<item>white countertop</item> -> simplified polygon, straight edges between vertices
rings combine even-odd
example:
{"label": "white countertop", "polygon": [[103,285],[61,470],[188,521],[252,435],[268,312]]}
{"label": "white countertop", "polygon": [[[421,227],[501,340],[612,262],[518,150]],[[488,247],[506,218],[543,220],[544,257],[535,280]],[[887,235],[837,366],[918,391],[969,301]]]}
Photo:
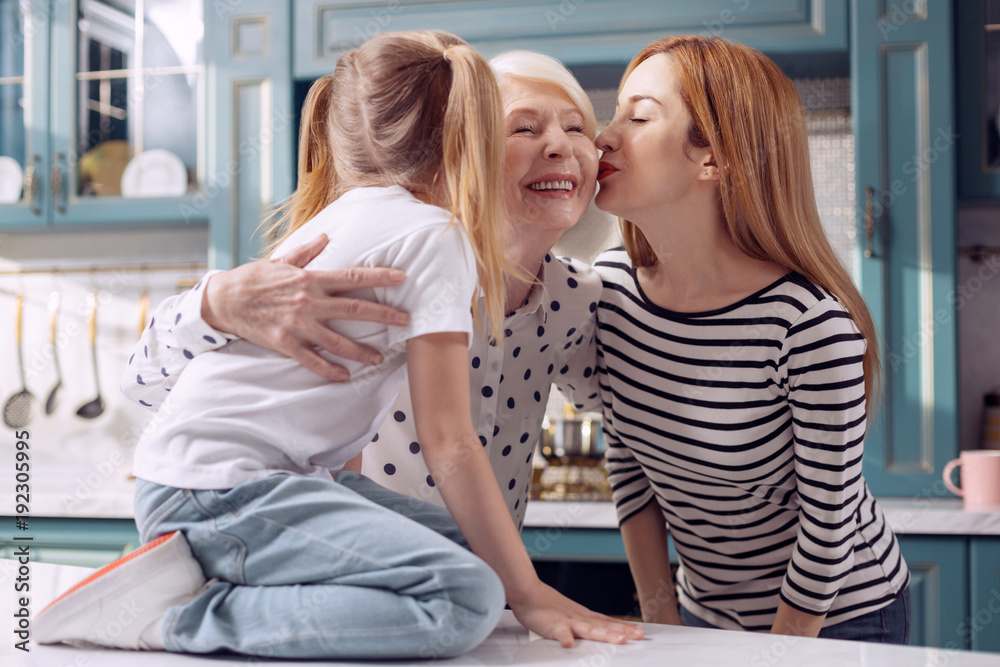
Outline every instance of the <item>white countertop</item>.
{"label": "white countertop", "polygon": [[[1000,536],[1000,511],[963,511],[961,499],[943,499],[879,498],[879,502],[888,522],[896,534],[981,535]],[[577,502],[531,501],[526,508],[524,528],[556,527],[565,528],[593,528],[618,529],[614,506],[609,502]]]}
{"label": "white countertop", "polygon": [[[51,466],[36,472],[32,481],[31,517],[113,518],[132,519],[134,514],[132,504],[134,481],[129,479],[123,466],[112,471],[109,467],[84,470]],[[965,511],[959,498],[878,498],[890,525],[897,534],[985,535],[1000,536],[1000,511]],[[609,502],[568,502],[535,500],[528,503],[523,526],[531,528],[544,527],[617,529],[617,521],[613,505]],[[10,515],[15,505],[13,491],[4,490],[0,494],[0,515]]]}
{"label": "white countertop", "polygon": [[[842,667],[859,666],[927,667],[933,665],[953,667],[1000,667],[1000,654],[993,654],[893,646],[843,641],[778,637],[765,634],[654,625],[645,625],[646,639],[619,647],[581,640],[573,649],[563,649],[555,642],[538,638],[522,628],[508,610],[497,628],[483,644],[463,656],[438,663],[457,666],[520,665],[527,667],[633,667],[640,665],[717,665],[727,667],[738,665],[798,665]],[[13,635],[8,629],[0,646],[0,663],[7,667],[64,667],[68,666],[125,667],[192,667],[217,665],[221,663],[246,663],[247,657],[231,655],[193,656],[154,652],[134,652],[29,644],[30,654],[15,649]],[[56,596],[93,571],[86,568],[35,563],[30,566],[31,610],[34,614]],[[17,604],[12,583],[16,574],[17,562],[0,560],[0,615],[10,625]],[[327,664],[363,667],[379,664],[402,665],[404,661],[359,663],[314,661],[307,662],[274,660],[264,664],[279,666]]]}

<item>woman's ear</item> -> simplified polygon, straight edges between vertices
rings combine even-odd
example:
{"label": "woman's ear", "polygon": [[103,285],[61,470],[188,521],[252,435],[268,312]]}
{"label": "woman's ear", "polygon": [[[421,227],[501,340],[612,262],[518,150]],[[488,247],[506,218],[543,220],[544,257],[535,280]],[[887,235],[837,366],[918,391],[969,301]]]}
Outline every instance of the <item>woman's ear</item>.
{"label": "woman's ear", "polygon": [[720,180],[720,172],[714,156],[711,152],[706,152],[701,161],[701,170],[699,176],[699,180],[703,180],[716,181]]}

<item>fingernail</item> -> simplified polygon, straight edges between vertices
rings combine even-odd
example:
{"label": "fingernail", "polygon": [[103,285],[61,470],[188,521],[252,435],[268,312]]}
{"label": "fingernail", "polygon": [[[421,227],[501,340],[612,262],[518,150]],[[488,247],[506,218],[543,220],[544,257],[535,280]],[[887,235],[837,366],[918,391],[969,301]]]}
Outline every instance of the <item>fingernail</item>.
{"label": "fingernail", "polygon": [[338,382],[342,382],[346,381],[350,379],[350,375],[347,371],[339,370],[334,372],[334,381]]}
{"label": "fingernail", "polygon": [[405,274],[402,270],[394,269],[390,269],[390,278],[395,281],[402,282],[405,278]]}
{"label": "fingernail", "polygon": [[368,357],[368,364],[373,366],[381,364],[383,361],[383,356],[379,354],[375,354]]}
{"label": "fingernail", "polygon": [[394,324],[400,326],[404,326],[410,323],[410,316],[406,314],[399,314],[394,317]]}

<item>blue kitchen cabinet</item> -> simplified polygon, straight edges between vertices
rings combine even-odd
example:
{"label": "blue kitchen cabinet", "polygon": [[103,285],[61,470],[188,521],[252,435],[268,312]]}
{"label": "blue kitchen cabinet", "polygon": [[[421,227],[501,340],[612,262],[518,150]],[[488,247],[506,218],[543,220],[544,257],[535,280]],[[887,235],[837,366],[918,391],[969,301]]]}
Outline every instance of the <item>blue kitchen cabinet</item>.
{"label": "blue kitchen cabinet", "polygon": [[[32,562],[43,562],[91,567],[101,567],[132,551],[140,542],[134,521],[130,519],[89,519],[32,517],[29,522],[30,530],[22,532],[14,531],[14,517],[0,517],[0,524],[8,527],[0,537],[0,558],[15,558],[20,545],[28,545]],[[15,535],[19,537],[31,537],[31,541],[16,541],[12,539]]]}
{"label": "blue kitchen cabinet", "polygon": [[[7,230],[138,224],[209,224],[211,229],[210,263],[225,269],[259,255],[259,240],[252,235],[271,205],[290,194],[293,177],[292,155],[296,130],[292,108],[290,34],[291,7],[289,1],[223,0],[202,3],[200,13],[183,13],[162,3],[126,3],[97,0],[0,0],[0,24],[16,38],[0,45],[0,153],[11,156],[32,173],[19,203],[0,205],[0,228]],[[131,158],[141,153],[150,158],[146,173],[155,183],[174,182],[179,192],[166,196],[122,197],[122,187],[143,181],[122,172]],[[171,158],[149,153],[164,150],[176,157]]]}
{"label": "blue kitchen cabinet", "polygon": [[[960,136],[957,143],[958,155],[958,196],[963,199],[982,198],[1000,198],[1000,167],[988,167],[986,159],[989,133],[993,133],[996,141],[1000,142],[996,135],[1000,128],[1000,123],[996,116],[990,117],[985,105],[985,89],[988,83],[985,79],[986,60],[985,0],[964,0],[955,3],[955,34],[961,36],[955,43],[955,80],[962,83],[957,88],[957,119]],[[990,122],[997,128],[991,129]]]}
{"label": "blue kitchen cabinet", "polygon": [[870,421],[864,461],[864,474],[876,496],[933,496],[947,493],[940,479],[943,466],[958,450],[956,316],[954,293],[956,264],[955,128],[953,107],[952,8],[950,0],[868,2],[856,0],[852,1],[851,66],[852,106],[855,135],[858,220],[863,222],[859,235],[865,251],[860,261],[860,286],[882,337],[883,388],[880,414]]}
{"label": "blue kitchen cabinet", "polygon": [[969,600],[968,539],[962,536],[903,535],[898,538],[903,555],[911,571],[911,579],[909,587],[910,615],[910,644],[916,646],[934,646],[950,649],[969,649],[969,635],[962,635],[962,624],[968,612]]}
{"label": "blue kitchen cabinet", "polygon": [[[45,196],[48,180],[49,137],[47,130],[48,99],[49,37],[47,14],[32,11],[34,4],[28,5],[19,0],[0,0],[0,33],[5,36],[0,42],[0,157],[12,159],[23,174],[20,194],[14,193],[10,203],[0,203],[0,226],[41,227],[50,219],[50,198]],[[5,170],[0,178],[7,181],[14,178],[13,171]],[[5,181],[0,186],[4,191],[12,185]]]}
{"label": "blue kitchen cabinet", "polygon": [[450,0],[442,2],[327,0],[296,0],[294,8],[294,77],[310,81],[331,72],[339,54],[382,32],[421,29],[440,29],[460,35],[488,57],[510,49],[527,49],[550,54],[569,66],[626,63],[647,43],[669,35],[697,33],[720,36],[751,45],[770,54],[838,54],[847,52],[847,0],[682,0],[666,3],[659,0],[563,0],[546,4],[522,0],[507,2],[485,2],[474,0]]}
{"label": "blue kitchen cabinet", "polygon": [[966,625],[960,630],[971,635],[971,649],[977,651],[985,651],[1000,652],[1000,537],[986,536],[975,536],[970,541],[970,610]]}

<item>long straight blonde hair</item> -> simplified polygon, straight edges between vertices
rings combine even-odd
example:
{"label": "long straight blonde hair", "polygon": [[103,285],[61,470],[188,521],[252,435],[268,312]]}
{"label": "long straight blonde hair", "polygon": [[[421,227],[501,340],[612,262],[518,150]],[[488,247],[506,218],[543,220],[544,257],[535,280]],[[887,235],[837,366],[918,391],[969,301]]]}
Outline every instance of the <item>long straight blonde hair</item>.
{"label": "long straight blonde hair", "polygon": [[[728,235],[741,251],[756,259],[772,262],[797,272],[834,295],[845,307],[867,343],[863,359],[866,409],[871,418],[877,410],[881,377],[877,331],[865,302],[830,245],[821,224],[813,190],[804,113],[797,92],[789,79],[772,61],[757,50],[715,37],[681,36],[654,41],[633,58],[622,79],[622,83],[639,64],[654,55],[665,54],[679,67],[679,94],[692,118],[687,141],[696,148],[711,148],[719,167],[721,208]],[[620,218],[625,247],[635,267],[654,265],[657,259],[648,241],[635,224]]]}
{"label": "long straight blonde hair", "polygon": [[[384,33],[341,55],[333,73],[315,81],[304,102],[300,131],[297,188],[266,233],[268,256],[289,235],[344,193],[354,187],[398,185],[415,192],[446,192],[454,221],[456,217],[466,230],[476,257],[478,279],[495,339],[502,340],[504,258],[500,205],[503,162],[502,103],[496,78],[487,61],[459,37],[440,31]],[[478,299],[473,300],[473,309],[478,310]]]}

